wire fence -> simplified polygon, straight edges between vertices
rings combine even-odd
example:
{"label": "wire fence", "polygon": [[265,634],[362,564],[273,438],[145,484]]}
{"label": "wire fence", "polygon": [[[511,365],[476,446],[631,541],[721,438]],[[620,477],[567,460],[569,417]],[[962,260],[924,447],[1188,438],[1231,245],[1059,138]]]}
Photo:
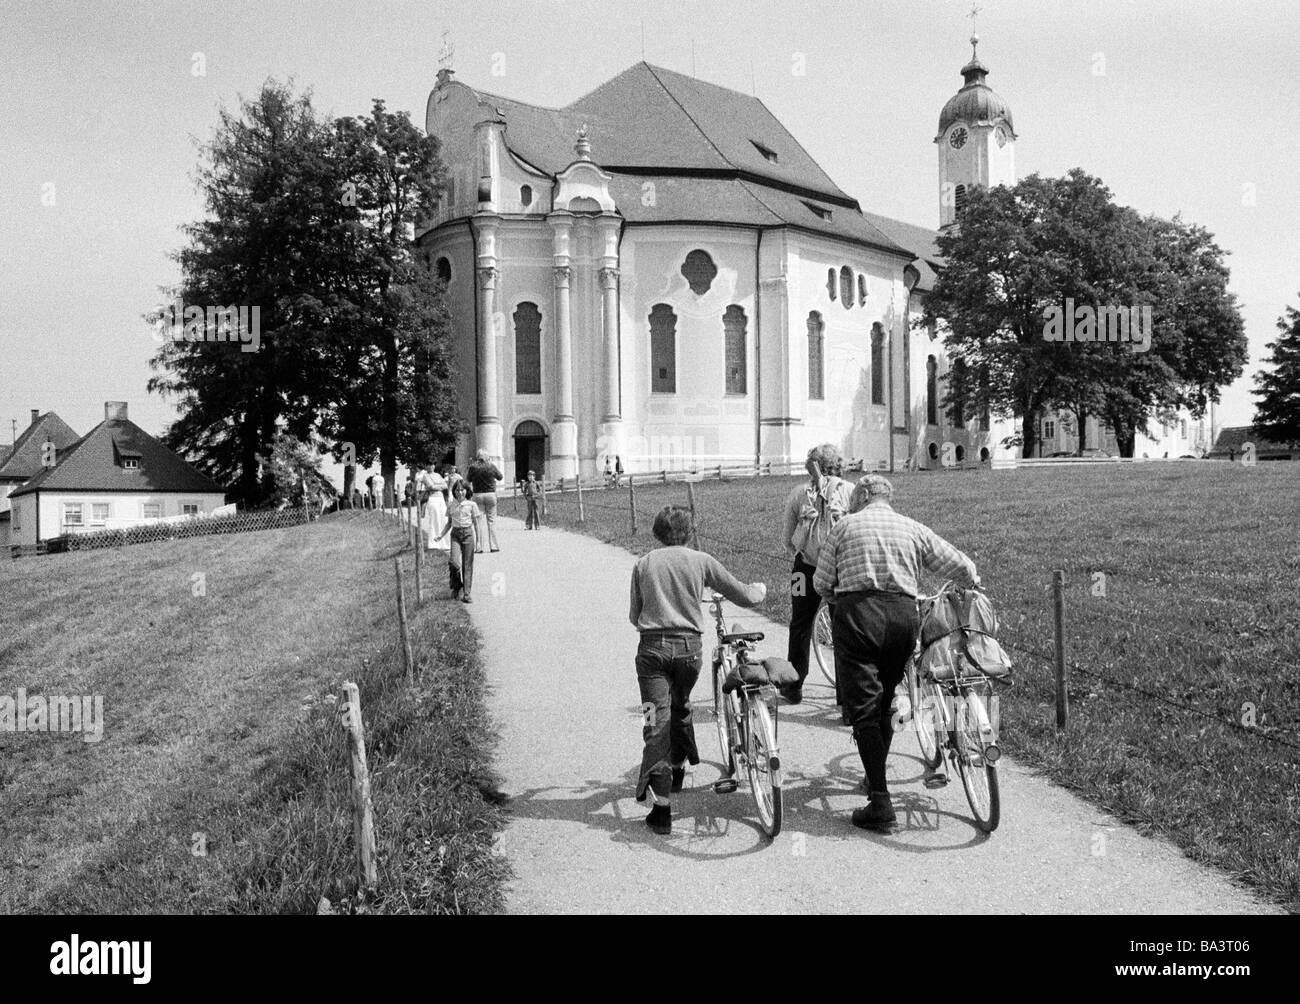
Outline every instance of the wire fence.
{"label": "wire fence", "polygon": [[[1127,680],[1075,659],[1066,659],[1066,668],[1074,674],[1178,712],[1212,722],[1277,747],[1300,751],[1300,745],[1283,737],[1300,736],[1300,725],[1289,722],[1246,724],[1239,718],[1192,704],[1134,680]],[[1075,602],[1065,624],[1072,626],[1086,619],[1080,613],[1125,619],[1124,624],[1065,635],[1065,651],[1078,650],[1115,638],[1118,628],[1131,628],[1133,642],[1158,641],[1174,651],[1188,651],[1190,659],[1194,645],[1188,634],[1169,631],[1146,620],[1135,624],[1134,611],[1091,594],[1078,595],[1080,589],[1091,590],[1092,577],[1074,578],[1069,594]],[[1044,611],[1043,622],[1008,623],[1004,620],[1002,643],[1006,649],[1052,670],[1056,661],[1055,654],[1031,646],[1023,637],[1052,637],[1050,602],[1051,582],[1027,595],[1000,600],[1006,610],[1009,602]],[[695,512],[695,537],[701,549],[753,556],[770,569],[774,579],[784,578],[791,566],[792,558],[718,532],[701,530],[699,513]],[[635,510],[639,527],[648,528],[658,510],[648,511],[638,504],[633,511],[630,489],[625,484],[619,489],[609,488],[599,501],[586,497],[585,486],[582,508],[619,514],[626,520],[627,538],[631,538],[632,515]],[[1200,650],[1202,656],[1218,660],[1221,665],[1234,666],[1248,660],[1250,665],[1290,672],[1294,667],[1284,660],[1242,655],[1221,644]],[[578,514],[578,494],[572,487],[564,493],[547,491],[546,503],[563,505],[566,517]],[[1188,602],[1229,603],[1250,606],[1250,600],[1237,596],[1212,598],[1187,595]],[[657,486],[655,482],[643,483],[638,475],[637,484],[648,490]],[[689,498],[677,504],[690,504]]]}
{"label": "wire fence", "polygon": [[298,506],[281,510],[261,510],[216,517],[198,517],[170,522],[160,522],[119,529],[109,529],[79,533],[66,533],[34,545],[11,545],[11,556],[96,550],[210,535],[233,534],[303,525],[311,521],[311,514]]}

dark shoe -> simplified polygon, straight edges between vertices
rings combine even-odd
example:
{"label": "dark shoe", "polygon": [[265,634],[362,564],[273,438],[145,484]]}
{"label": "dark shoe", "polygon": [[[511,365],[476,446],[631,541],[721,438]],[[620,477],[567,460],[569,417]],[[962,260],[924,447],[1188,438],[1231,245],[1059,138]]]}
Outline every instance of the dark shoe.
{"label": "dark shoe", "polygon": [[852,824],[860,828],[887,833],[892,831],[897,820],[889,795],[885,793],[871,793],[869,805],[855,810],[852,814]]}
{"label": "dark shoe", "polygon": [[684,766],[672,768],[672,774],[671,791],[674,793],[682,792],[686,771]]}
{"label": "dark shoe", "polygon": [[790,685],[779,689],[780,696],[784,698],[790,705],[797,705],[801,703],[802,699],[802,685]]}
{"label": "dark shoe", "polygon": [[461,589],[452,589],[452,596],[453,600],[459,600],[461,597]]}
{"label": "dark shoe", "polygon": [[469,604],[473,602],[470,596],[467,594],[462,597],[462,603]]}
{"label": "dark shoe", "polygon": [[651,810],[645,820],[646,825],[656,834],[667,835],[671,833],[671,812],[669,806],[656,804]]}
{"label": "dark shoe", "polygon": [[491,548],[491,553],[499,553],[500,549],[498,548]]}

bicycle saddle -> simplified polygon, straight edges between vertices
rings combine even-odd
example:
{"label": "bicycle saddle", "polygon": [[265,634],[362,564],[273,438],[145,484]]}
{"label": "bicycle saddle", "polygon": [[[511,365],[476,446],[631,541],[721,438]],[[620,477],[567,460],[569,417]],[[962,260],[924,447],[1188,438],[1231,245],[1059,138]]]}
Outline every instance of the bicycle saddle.
{"label": "bicycle saddle", "polygon": [[738,641],[749,642],[756,642],[764,640],[764,636],[763,632],[741,632],[722,635],[722,640],[723,644],[730,644]]}

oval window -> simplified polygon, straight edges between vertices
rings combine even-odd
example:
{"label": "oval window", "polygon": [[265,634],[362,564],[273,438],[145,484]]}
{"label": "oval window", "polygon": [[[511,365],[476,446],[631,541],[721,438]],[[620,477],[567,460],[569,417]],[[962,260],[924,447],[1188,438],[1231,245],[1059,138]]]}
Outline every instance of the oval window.
{"label": "oval window", "polygon": [[718,272],[717,268],[709,254],[703,250],[697,249],[688,253],[681,267],[681,271],[695,295],[702,295],[708,291]]}
{"label": "oval window", "polygon": [[526,207],[530,206],[533,199],[533,192],[530,185],[523,185],[520,189],[520,201],[522,206]]}
{"label": "oval window", "polygon": [[436,264],[437,275],[440,281],[448,284],[451,280],[451,267],[448,258],[444,256],[438,258]]}
{"label": "oval window", "polygon": [[934,460],[938,459],[939,453],[939,449],[937,443],[931,442],[928,447],[928,454],[930,459]]}

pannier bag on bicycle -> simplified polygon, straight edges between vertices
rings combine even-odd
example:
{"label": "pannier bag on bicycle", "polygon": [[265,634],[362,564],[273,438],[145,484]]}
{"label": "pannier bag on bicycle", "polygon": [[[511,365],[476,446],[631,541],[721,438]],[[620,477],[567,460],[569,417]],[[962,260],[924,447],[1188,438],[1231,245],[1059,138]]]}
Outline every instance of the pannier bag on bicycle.
{"label": "pannier bag on bicycle", "polygon": [[998,627],[997,618],[987,594],[976,590],[947,590],[923,614],[921,641],[924,648],[920,665],[921,672],[937,680],[951,679],[959,666],[976,669],[997,682],[1011,683],[1012,661],[995,637]]}
{"label": "pannier bag on bicycle", "polygon": [[760,663],[742,662],[729,673],[723,685],[723,693],[730,693],[742,686],[750,685],[761,686],[772,685],[779,689],[798,682],[797,672],[789,661],[780,658],[771,657],[763,659]]}

